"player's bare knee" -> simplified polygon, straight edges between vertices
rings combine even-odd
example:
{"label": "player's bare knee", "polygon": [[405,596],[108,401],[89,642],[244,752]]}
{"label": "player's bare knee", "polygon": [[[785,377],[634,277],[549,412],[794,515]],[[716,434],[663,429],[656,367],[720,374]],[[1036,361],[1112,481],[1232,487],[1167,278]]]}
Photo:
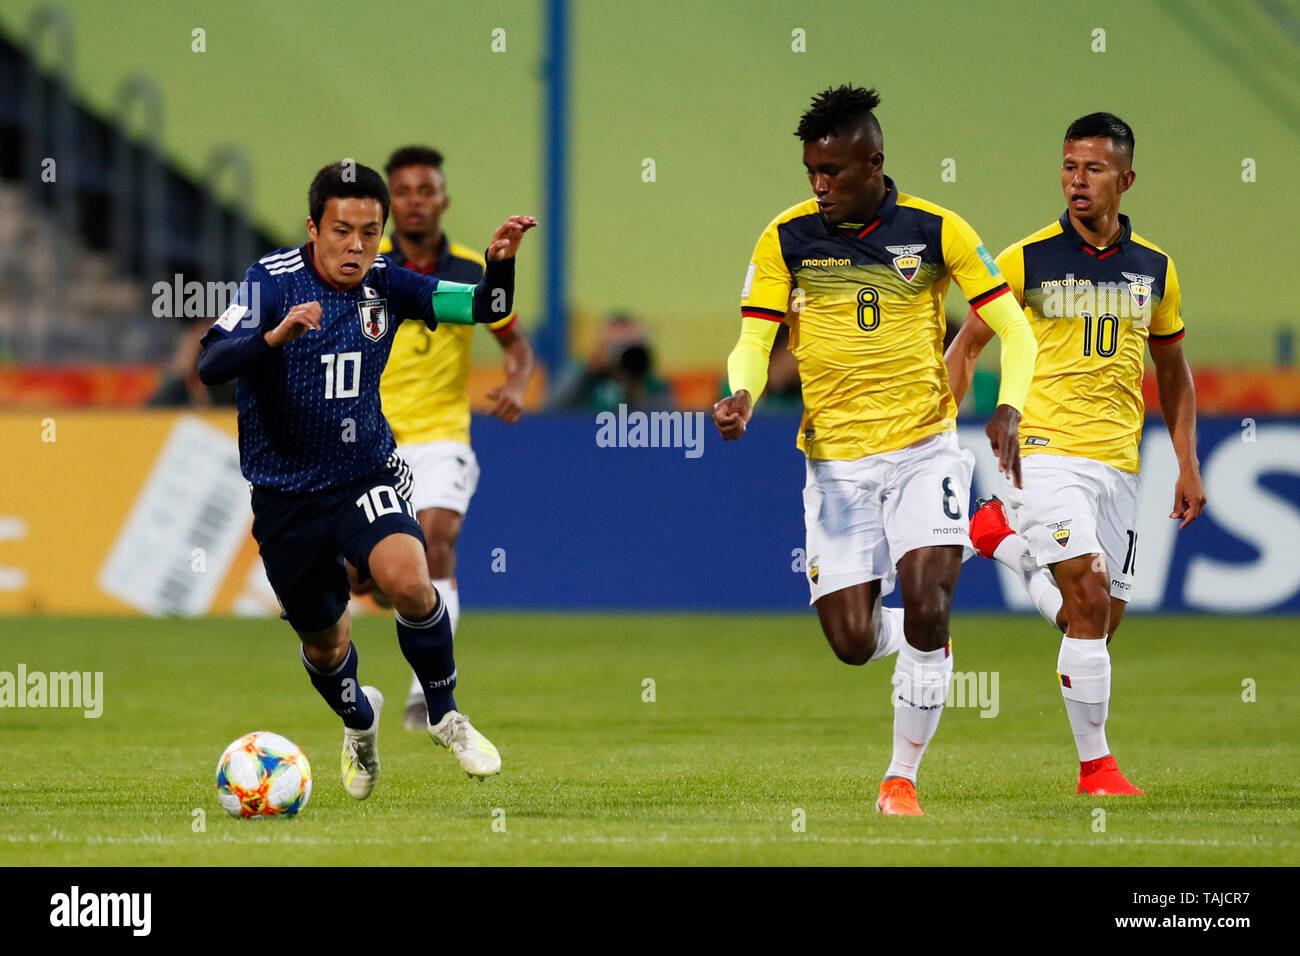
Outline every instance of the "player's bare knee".
{"label": "player's bare knee", "polygon": [[874,641],[870,618],[843,620],[824,625],[824,633],[833,651],[839,660],[849,665],[858,666],[866,664],[874,651]]}
{"label": "player's bare knee", "polygon": [[934,650],[942,647],[947,643],[949,632],[950,602],[942,596],[934,596],[910,602],[904,606],[904,630],[908,643],[921,650]]}
{"label": "player's bare knee", "polygon": [[392,601],[395,610],[409,620],[418,620],[428,616],[436,607],[436,591],[427,578],[422,575],[405,575],[392,586],[385,588],[385,592]]}
{"label": "player's bare knee", "polygon": [[298,631],[304,650],[304,655],[315,668],[332,669],[342,662],[346,656],[350,645],[350,615],[345,613],[344,617],[331,628],[309,632]]}
{"label": "player's bare knee", "polygon": [[1064,609],[1072,631],[1078,631],[1081,636],[1100,637],[1107,632],[1111,606],[1106,579],[1102,575],[1086,574],[1063,583],[1061,588],[1064,602]]}

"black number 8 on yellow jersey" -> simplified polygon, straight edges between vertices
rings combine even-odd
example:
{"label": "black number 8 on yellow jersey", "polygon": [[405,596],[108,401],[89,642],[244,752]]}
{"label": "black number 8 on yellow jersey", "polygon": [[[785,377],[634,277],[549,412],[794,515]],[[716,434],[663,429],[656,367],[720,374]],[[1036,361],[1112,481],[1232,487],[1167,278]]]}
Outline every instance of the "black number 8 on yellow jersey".
{"label": "black number 8 on yellow jersey", "polygon": [[[857,323],[860,329],[866,332],[874,331],[880,325],[879,294],[875,287],[863,286],[858,293]],[[866,314],[869,310],[871,314],[870,322],[866,321]]]}

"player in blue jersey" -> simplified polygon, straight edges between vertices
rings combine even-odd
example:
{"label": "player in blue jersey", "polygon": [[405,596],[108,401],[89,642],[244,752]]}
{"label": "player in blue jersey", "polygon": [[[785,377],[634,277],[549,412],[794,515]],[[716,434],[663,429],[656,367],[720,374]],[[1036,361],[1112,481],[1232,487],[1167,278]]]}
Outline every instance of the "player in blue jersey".
{"label": "player in blue jersey", "polygon": [[[389,209],[389,192],[378,172],[348,161],[323,168],[309,188],[308,244],[267,254],[250,268],[236,301],[205,334],[198,372],[209,386],[236,378],[241,470],[252,486],[253,528],[269,581],[301,641],[303,662],[315,687],[344,722],[343,783],[352,798],[366,799],[380,773],[376,734],[384,698],[376,688],[359,686],[357,650],[350,640],[349,587],[345,559],[364,580],[372,578],[394,604],[400,647],[424,687],[430,713],[455,712],[456,671],[446,607],[427,575],[424,539],[410,500],[411,472],[395,451],[394,437],[380,409],[379,383],[398,324],[404,320],[460,324],[499,321],[513,311],[514,257],[525,232],[537,224],[531,217],[512,216],[492,235],[483,279],[476,286],[442,281],[391,265],[378,251]],[[500,770],[497,749],[459,713],[447,742],[466,770],[481,779]]]}

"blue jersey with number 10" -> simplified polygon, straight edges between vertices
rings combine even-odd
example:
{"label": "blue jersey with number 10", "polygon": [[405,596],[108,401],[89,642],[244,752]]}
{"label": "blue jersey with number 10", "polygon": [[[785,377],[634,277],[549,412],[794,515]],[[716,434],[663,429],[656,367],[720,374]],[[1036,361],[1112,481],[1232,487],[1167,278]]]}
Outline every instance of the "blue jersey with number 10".
{"label": "blue jersey with number 10", "polygon": [[436,329],[432,298],[439,281],[396,266],[380,255],[359,284],[342,290],[321,276],[314,265],[311,244],[267,254],[250,268],[236,300],[206,334],[203,343],[262,334],[276,327],[295,305],[319,301],[322,326],[279,348],[268,348],[263,357],[240,373],[237,389],[240,460],[244,477],[255,487],[303,494],[344,485],[384,468],[396,444],[381,409],[379,385],[399,322],[417,319]]}

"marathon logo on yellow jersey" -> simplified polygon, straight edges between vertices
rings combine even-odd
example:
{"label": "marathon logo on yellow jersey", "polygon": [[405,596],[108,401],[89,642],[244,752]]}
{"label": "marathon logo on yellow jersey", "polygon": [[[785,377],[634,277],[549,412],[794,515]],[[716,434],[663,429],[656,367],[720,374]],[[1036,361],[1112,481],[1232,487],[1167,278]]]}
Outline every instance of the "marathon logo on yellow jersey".
{"label": "marathon logo on yellow jersey", "polygon": [[848,258],[824,257],[826,258],[805,258],[801,260],[801,267],[807,267],[830,266],[845,266],[852,265],[852,260]]}
{"label": "marathon logo on yellow jersey", "polygon": [[1046,526],[1052,530],[1053,539],[1063,548],[1067,545],[1070,535],[1069,525],[1072,519],[1060,522],[1050,523]]}
{"label": "marathon logo on yellow jersey", "polygon": [[921,266],[922,260],[918,254],[926,248],[926,244],[911,244],[909,245],[886,246],[887,251],[894,254],[893,265],[896,270],[905,281],[910,283]]}
{"label": "marathon logo on yellow jersey", "polygon": [[1148,327],[1151,321],[1154,278],[1136,274],[1122,273],[1128,282],[1095,281],[1068,274],[1063,278],[1042,281],[1032,303],[1041,317],[1071,319],[1110,313],[1128,321],[1135,327]]}

